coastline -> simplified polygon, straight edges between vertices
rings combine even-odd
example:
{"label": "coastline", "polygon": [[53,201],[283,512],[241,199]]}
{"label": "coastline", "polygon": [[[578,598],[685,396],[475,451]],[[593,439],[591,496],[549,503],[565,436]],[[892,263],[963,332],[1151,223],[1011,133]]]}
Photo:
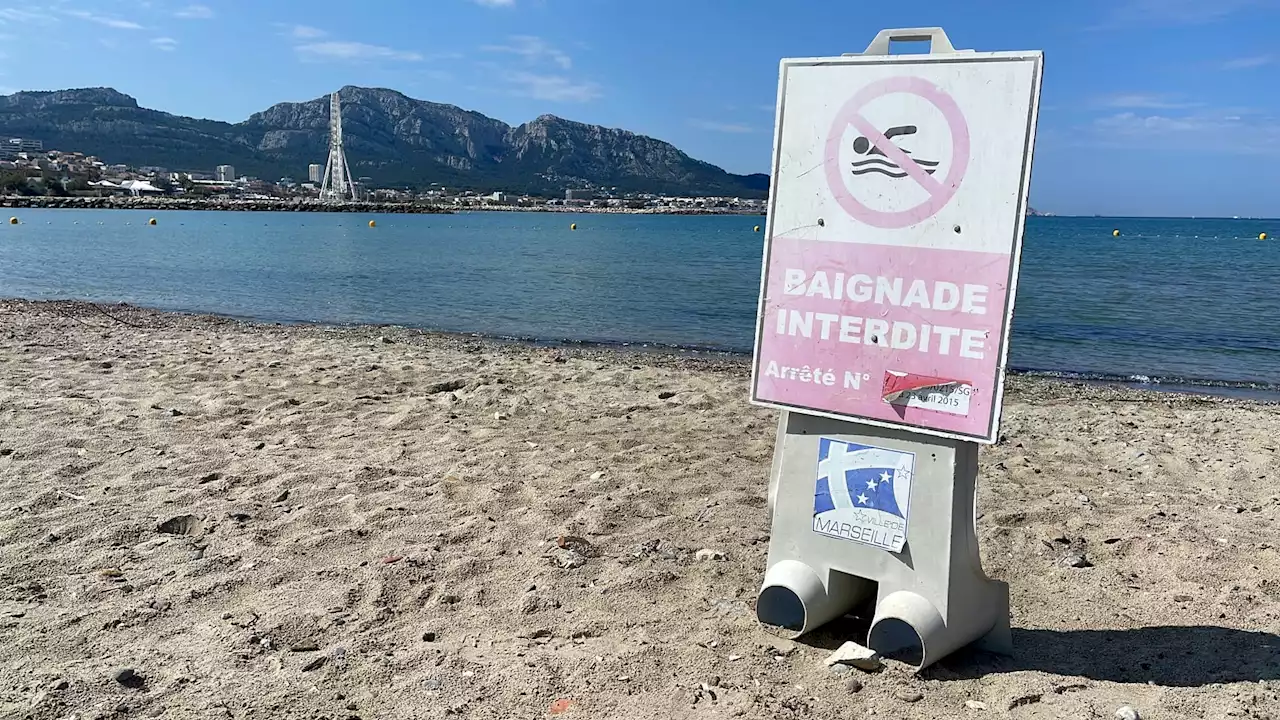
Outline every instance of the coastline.
{"label": "coastline", "polygon": [[[1128,703],[1150,718],[1202,718],[1217,712],[1240,715],[1280,702],[1279,644],[1280,498],[1274,486],[1280,407],[1247,401],[1144,391],[1025,377],[1010,378],[1000,444],[981,448],[977,521],[984,571],[1010,585],[1016,656],[961,652],[918,676],[895,666],[859,678],[857,694],[822,661],[840,641],[866,632],[862,617],[791,643],[762,633],[752,610],[768,549],[767,485],[778,414],[746,403],[747,368],[740,360],[594,347],[551,347],[382,326],[279,325],[119,306],[0,300],[0,523],[7,536],[0,553],[0,715],[62,717],[69,714],[198,717],[319,716],[412,717],[426,707],[480,717],[533,717],[570,702],[578,718],[881,716],[913,720],[964,714],[967,700],[1044,717],[1103,717]],[[135,688],[115,681],[122,667],[142,678]]]}
{"label": "coastline", "polygon": [[[426,342],[491,344],[496,347],[517,347],[532,350],[561,350],[578,356],[598,359],[610,355],[635,358],[665,366],[687,362],[703,363],[702,367],[723,370],[734,368],[750,377],[751,351],[719,347],[670,345],[648,342],[613,342],[559,338],[518,337],[439,330],[430,328],[385,324],[357,323],[346,324],[317,321],[293,321],[223,315],[192,310],[150,308],[126,303],[105,303],[82,300],[35,300],[0,296],[0,313],[7,308],[41,309],[60,315],[82,313],[100,316],[103,307],[115,314],[120,311],[144,318],[186,318],[193,322],[236,323],[246,328],[263,327],[313,328],[328,333],[340,331],[354,333],[357,337],[391,331],[421,338]],[[1010,367],[1006,372],[1006,393],[1025,388],[1062,385],[1080,392],[1090,388],[1112,389],[1123,394],[1188,395],[1271,404],[1280,403],[1280,384],[1265,386],[1258,383],[1199,378],[1174,378],[1081,372],[1068,369],[1027,368]]]}
{"label": "coastline", "polygon": [[151,197],[80,197],[0,196],[0,208],[23,209],[134,210],[175,210],[265,212],[325,212],[383,214],[453,214],[463,212],[550,212],[584,214],[701,215],[726,215],[765,216],[761,211],[722,209],[644,208],[617,208],[550,206],[527,207],[503,205],[490,205],[474,207],[415,202],[350,202],[326,203],[311,199],[279,199],[265,200],[165,198]]}

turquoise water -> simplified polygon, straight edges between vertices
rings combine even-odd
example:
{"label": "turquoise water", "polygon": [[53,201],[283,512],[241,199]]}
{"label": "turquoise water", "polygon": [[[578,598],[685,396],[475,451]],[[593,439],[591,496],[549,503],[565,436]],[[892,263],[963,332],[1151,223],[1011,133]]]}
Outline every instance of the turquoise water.
{"label": "turquoise water", "polygon": [[[0,225],[0,296],[39,299],[89,299],[270,321],[391,324],[539,340],[668,345],[750,352],[757,300],[763,235],[752,231],[760,216],[575,215],[543,213],[474,213],[451,215],[356,215],[273,213],[20,210],[23,225]],[[1009,362],[1016,369],[1167,385],[1215,385],[1226,391],[1280,390],[1280,240],[1257,241],[1260,231],[1280,237],[1280,221],[1161,219],[1029,218]]]}

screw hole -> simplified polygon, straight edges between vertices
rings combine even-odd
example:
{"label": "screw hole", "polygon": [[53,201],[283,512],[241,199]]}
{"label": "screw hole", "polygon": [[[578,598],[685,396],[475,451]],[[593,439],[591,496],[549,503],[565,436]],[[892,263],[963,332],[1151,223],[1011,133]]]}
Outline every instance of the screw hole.
{"label": "screw hole", "polygon": [[961,227],[960,225],[956,225],[953,227],[953,231],[958,234],[962,233],[961,232]]}
{"label": "screw hole", "polygon": [[818,226],[823,227],[825,226],[825,222],[823,218],[819,218],[817,221]]}

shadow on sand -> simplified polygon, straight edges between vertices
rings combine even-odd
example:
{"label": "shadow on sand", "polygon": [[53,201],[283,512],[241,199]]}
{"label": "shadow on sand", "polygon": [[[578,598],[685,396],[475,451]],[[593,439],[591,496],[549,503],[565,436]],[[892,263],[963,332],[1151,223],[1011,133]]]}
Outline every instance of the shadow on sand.
{"label": "shadow on sand", "polygon": [[[1023,671],[1036,671],[1065,676],[1123,683],[1151,683],[1167,687],[1194,687],[1222,683],[1280,680],[1280,635],[1210,626],[1160,626],[1118,630],[1075,630],[1013,629],[1014,656],[1006,657],[964,648],[920,672],[922,678],[944,680],[974,679],[993,674]],[[866,624],[846,617],[801,639],[805,644],[822,649],[834,649],[845,639],[866,640]]]}
{"label": "shadow on sand", "polygon": [[960,651],[923,672],[924,677],[970,679],[993,673],[1020,671],[1036,671],[1095,680],[1128,683],[1151,683],[1167,687],[1195,687],[1211,684],[1280,679],[1280,635],[1208,626],[1158,626],[1121,630],[1013,630],[1014,657],[1003,657],[972,651]]}

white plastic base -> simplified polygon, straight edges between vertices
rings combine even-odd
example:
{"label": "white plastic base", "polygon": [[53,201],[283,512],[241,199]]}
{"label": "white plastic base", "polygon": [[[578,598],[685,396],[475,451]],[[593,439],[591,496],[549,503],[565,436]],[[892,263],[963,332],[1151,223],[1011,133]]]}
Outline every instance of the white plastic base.
{"label": "white plastic base", "polygon": [[[768,566],[757,605],[758,620],[771,632],[788,637],[797,637],[845,614],[876,591],[876,608],[865,646],[922,669],[962,647],[977,642],[986,650],[1011,654],[1008,585],[987,578],[982,571],[974,525],[977,444],[924,436],[787,412],[781,417],[769,494],[772,528]],[[900,553],[814,531],[819,438],[823,438],[915,454],[905,541]]]}

